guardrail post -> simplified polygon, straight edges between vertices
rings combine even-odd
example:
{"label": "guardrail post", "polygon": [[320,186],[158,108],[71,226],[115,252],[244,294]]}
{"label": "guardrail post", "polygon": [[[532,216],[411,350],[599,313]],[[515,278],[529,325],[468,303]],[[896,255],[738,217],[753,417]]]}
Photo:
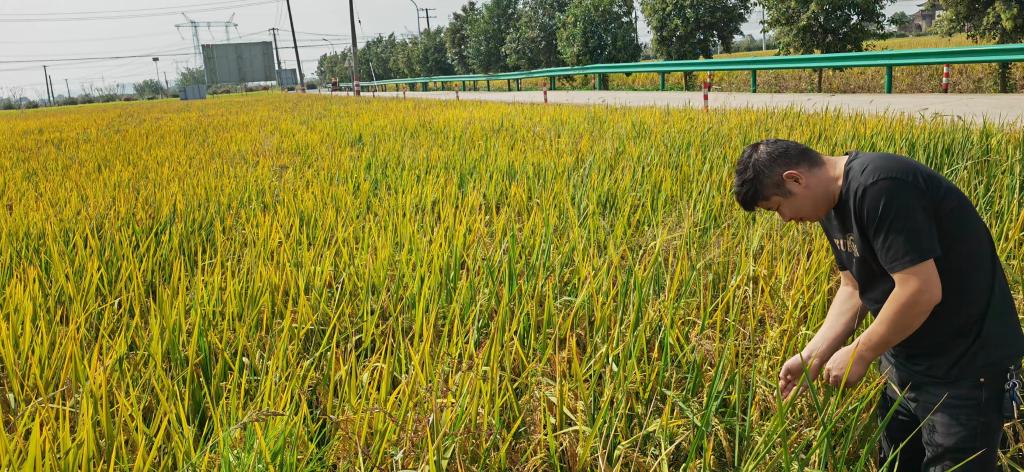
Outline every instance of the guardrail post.
{"label": "guardrail post", "polygon": [[511,91],[512,89],[511,80],[507,80],[507,91]]}
{"label": "guardrail post", "polygon": [[661,91],[665,91],[666,89],[666,73],[662,72],[660,73],[659,74],[659,90]]}
{"label": "guardrail post", "polygon": [[553,90],[557,89],[556,88],[556,82],[555,77],[549,77],[549,80],[548,89]]}
{"label": "guardrail post", "polygon": [[516,91],[521,91],[522,87],[521,86],[521,79],[516,79]]}
{"label": "guardrail post", "polygon": [[751,93],[757,93],[757,71],[758,70],[755,69],[751,70]]}
{"label": "guardrail post", "polygon": [[893,66],[887,64],[886,68],[885,79],[885,94],[891,94],[892,92],[893,70]]}
{"label": "guardrail post", "polygon": [[461,89],[464,91],[467,90],[466,81],[462,81],[461,85],[462,85]]}
{"label": "guardrail post", "polygon": [[490,81],[488,80],[485,81],[486,87],[486,89],[489,93],[491,90],[491,88]]}

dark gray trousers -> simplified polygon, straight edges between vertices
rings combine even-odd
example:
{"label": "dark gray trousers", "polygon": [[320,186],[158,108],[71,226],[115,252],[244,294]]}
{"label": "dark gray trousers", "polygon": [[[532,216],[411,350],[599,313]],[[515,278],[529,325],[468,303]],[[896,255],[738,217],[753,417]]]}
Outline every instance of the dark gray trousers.
{"label": "dark gray trousers", "polygon": [[[954,468],[958,471],[992,471],[996,469],[1004,422],[1003,405],[1006,368],[972,378],[949,382],[911,382],[889,367],[887,384],[881,395],[877,411],[880,420],[892,413],[882,435],[879,451],[878,463],[880,470],[897,471],[946,471]],[[903,398],[899,397],[897,388],[903,391]]]}

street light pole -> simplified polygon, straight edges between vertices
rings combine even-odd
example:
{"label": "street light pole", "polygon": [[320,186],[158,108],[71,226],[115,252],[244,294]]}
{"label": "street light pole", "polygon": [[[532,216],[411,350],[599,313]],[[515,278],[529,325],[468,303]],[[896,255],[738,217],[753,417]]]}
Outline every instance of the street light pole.
{"label": "street light pole", "polygon": [[[159,57],[153,57],[152,60],[155,66],[156,72],[156,83],[159,89],[160,80],[160,76],[158,64],[159,60]],[[163,96],[163,92],[161,87],[160,95]]]}
{"label": "street light pole", "polygon": [[413,4],[415,8],[416,12],[417,20],[417,29],[418,35],[421,35],[420,22],[420,9],[414,0],[410,0]]}
{"label": "street light pole", "polygon": [[329,44],[331,48],[332,54],[333,55],[337,55],[336,51],[332,42],[325,38],[320,38]]}

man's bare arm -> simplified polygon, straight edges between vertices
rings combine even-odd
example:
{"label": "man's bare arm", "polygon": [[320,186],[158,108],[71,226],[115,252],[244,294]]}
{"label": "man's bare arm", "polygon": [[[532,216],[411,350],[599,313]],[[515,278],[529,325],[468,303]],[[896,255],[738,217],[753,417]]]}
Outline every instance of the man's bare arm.
{"label": "man's bare arm", "polygon": [[942,298],[942,289],[941,282],[933,259],[923,262],[899,272],[892,274],[895,286],[884,306],[869,328],[862,333],[853,344],[859,353],[867,357],[869,361],[876,359],[889,349],[908,337],[921,326]]}
{"label": "man's bare arm", "polygon": [[817,358],[824,362],[835,352],[844,345],[862,321],[868,311],[861,301],[858,284],[849,271],[840,272],[841,282],[824,321],[815,335],[802,352],[806,362],[813,358]]}
{"label": "man's bare arm", "polygon": [[846,341],[854,332],[866,313],[859,294],[859,287],[849,271],[842,271],[840,286],[831,304],[825,320],[815,335],[802,352],[791,357],[784,363],[779,376],[779,391],[784,398],[789,396],[806,370],[810,381],[814,380],[830,358]]}

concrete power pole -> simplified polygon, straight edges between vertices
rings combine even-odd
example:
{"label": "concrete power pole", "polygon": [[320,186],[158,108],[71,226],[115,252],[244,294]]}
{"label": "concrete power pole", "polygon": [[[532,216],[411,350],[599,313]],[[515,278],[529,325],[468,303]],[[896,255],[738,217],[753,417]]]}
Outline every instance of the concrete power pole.
{"label": "concrete power pole", "polygon": [[352,61],[353,65],[352,70],[352,74],[353,92],[356,97],[360,96],[359,74],[358,61],[358,51],[355,25],[354,8],[353,0],[349,0],[350,19],[352,50]]}
{"label": "concrete power pole", "polygon": [[431,29],[430,23],[430,19],[432,18],[436,19],[438,17],[434,16],[434,17],[430,16],[430,11],[436,11],[436,8],[423,8],[424,16],[426,23],[428,31]]}
{"label": "concrete power pole", "polygon": [[65,80],[68,98],[70,99],[71,98],[71,94],[69,85],[68,80],[67,78],[63,79]]}
{"label": "concrete power pole", "polygon": [[47,101],[52,104],[52,96],[50,87],[49,76],[46,65],[43,65],[44,73],[44,80],[46,88],[47,96]]}
{"label": "concrete power pole", "polygon": [[278,70],[282,68],[281,64],[280,55],[278,47],[277,36],[277,28],[271,28],[270,30],[272,34],[275,51],[275,55],[277,67]]}
{"label": "concrete power pole", "polygon": [[289,22],[291,30],[296,61],[296,65],[299,76],[299,83],[296,89],[297,93],[305,93],[305,87],[304,76],[301,64],[293,19],[290,4],[290,0],[286,0],[287,10],[288,10]]}

